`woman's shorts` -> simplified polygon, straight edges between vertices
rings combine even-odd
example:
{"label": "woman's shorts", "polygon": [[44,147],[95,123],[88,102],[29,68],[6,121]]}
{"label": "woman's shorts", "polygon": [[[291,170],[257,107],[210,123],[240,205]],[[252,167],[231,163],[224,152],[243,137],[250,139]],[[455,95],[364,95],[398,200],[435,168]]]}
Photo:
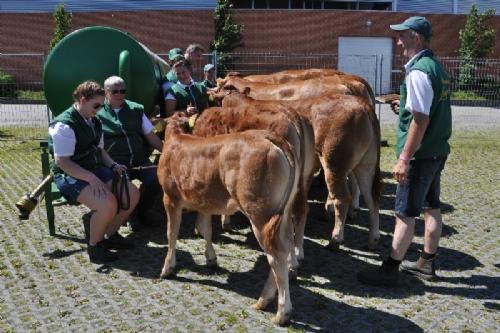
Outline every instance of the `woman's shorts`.
{"label": "woman's shorts", "polygon": [[426,159],[410,161],[408,179],[405,185],[398,184],[396,190],[395,211],[396,215],[406,217],[418,217],[423,210],[428,209],[440,209],[440,176],[445,164],[446,156]]}
{"label": "woman's shorts", "polygon": [[[78,179],[68,175],[63,174],[59,174],[55,176],[54,181],[57,187],[61,193],[68,201],[78,203],[77,199],[81,192],[89,183],[85,181]],[[106,167],[100,167],[90,172],[95,174],[103,183],[106,183],[112,179],[113,175],[113,171]]]}

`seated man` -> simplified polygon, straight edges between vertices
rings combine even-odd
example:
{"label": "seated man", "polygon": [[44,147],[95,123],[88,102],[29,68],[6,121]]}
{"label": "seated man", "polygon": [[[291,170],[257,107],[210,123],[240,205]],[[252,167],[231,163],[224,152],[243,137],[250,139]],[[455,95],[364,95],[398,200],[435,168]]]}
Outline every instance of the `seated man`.
{"label": "seated man", "polygon": [[125,99],[126,85],[123,79],[117,76],[112,76],[105,80],[104,85],[106,99],[103,108],[98,112],[97,117],[102,123],[105,149],[115,161],[127,167],[131,179],[139,179],[142,183],[140,188],[141,194],[140,200],[137,208],[129,219],[132,230],[136,231],[140,229],[141,224],[147,224],[151,225],[163,221],[165,217],[163,205],[157,199],[161,192],[157,177],[157,170],[149,159],[151,147],[161,152],[163,143],[153,131],[153,126],[149,119],[145,116],[143,106]]}

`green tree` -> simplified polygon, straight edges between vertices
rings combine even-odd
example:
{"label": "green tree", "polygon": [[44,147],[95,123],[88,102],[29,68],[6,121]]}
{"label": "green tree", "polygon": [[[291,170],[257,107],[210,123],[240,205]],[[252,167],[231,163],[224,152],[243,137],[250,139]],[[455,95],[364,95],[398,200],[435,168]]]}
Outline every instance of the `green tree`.
{"label": "green tree", "polygon": [[475,5],[472,5],[464,28],[459,31],[459,37],[461,44],[459,50],[459,54],[461,61],[459,71],[459,82],[462,87],[472,83],[476,67],[475,60],[476,59],[484,58],[491,54],[495,43],[496,34],[494,29],[487,26],[487,21],[495,14],[495,10],[491,9],[487,10],[480,15]]}
{"label": "green tree", "polygon": [[228,54],[238,47],[243,45],[242,40],[242,34],[244,27],[234,22],[232,14],[232,10],[233,6],[230,0],[218,0],[214,13],[214,28],[215,32],[214,39],[210,46],[210,51],[216,51],[218,56],[217,63],[218,73],[225,73],[231,61],[231,57]]}
{"label": "green tree", "polygon": [[53,14],[54,22],[55,26],[54,35],[49,45],[49,51],[62,39],[67,35],[70,29],[72,17],[72,14],[65,11],[64,5],[65,4],[61,3],[57,5]]}

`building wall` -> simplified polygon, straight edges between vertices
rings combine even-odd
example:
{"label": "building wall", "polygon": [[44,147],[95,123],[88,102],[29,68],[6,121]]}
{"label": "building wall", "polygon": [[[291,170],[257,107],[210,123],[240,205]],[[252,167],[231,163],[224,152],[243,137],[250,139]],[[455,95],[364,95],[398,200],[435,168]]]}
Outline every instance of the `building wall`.
{"label": "building wall", "polygon": [[[393,36],[388,24],[399,23],[412,14],[404,13],[365,11],[312,10],[235,10],[235,21],[245,26],[243,37],[244,46],[236,51],[241,52],[294,53],[303,54],[337,54],[338,36],[361,36],[388,37]],[[128,32],[156,53],[165,53],[173,47],[185,47],[191,43],[199,43],[207,48],[213,38],[213,13],[209,10],[180,10],[176,11],[116,12],[73,13],[72,30],[93,25],[106,25]],[[53,30],[53,21],[50,13],[15,14],[0,13],[0,68],[5,70],[5,65],[1,53],[47,53]],[[426,15],[434,26],[434,37],[431,45],[438,56],[456,56],[459,46],[458,31],[465,25],[466,15],[437,15]],[[490,21],[496,31],[500,31],[500,16],[496,16]],[[500,58],[500,43],[496,43],[492,58]],[[33,69],[33,75],[40,69]],[[13,69],[17,66],[6,66]]]}
{"label": "building wall", "polygon": [[[337,37],[342,36],[394,36],[387,25],[400,22],[412,14],[405,13],[362,11],[309,10],[236,10],[235,21],[244,25],[244,47],[237,51],[246,52],[337,53]],[[208,47],[213,37],[213,20],[211,11],[201,10],[169,11],[73,13],[72,30],[92,25],[105,25],[117,28],[128,32],[155,52],[164,53],[174,47],[184,47],[193,41]],[[52,38],[53,28],[52,15],[47,13],[25,14],[10,14],[0,13],[0,53],[47,52],[47,46]],[[433,48],[439,56],[456,56],[459,47],[458,32],[465,24],[466,15],[438,15],[426,14],[434,28]],[[500,32],[500,17],[496,16],[491,21],[496,30]],[[492,58],[500,58],[500,43],[496,43]]]}

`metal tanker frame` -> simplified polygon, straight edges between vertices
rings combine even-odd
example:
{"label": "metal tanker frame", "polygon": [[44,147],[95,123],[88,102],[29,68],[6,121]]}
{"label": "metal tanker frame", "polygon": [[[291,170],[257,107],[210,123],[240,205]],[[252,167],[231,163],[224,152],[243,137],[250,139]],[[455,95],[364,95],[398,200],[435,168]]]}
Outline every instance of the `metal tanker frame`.
{"label": "metal tanker frame", "polygon": [[80,29],[73,32],[60,41],[49,54],[44,67],[43,79],[45,96],[50,109],[54,117],[66,110],[73,103],[72,94],[75,88],[83,81],[92,80],[102,85],[106,78],[113,75],[118,75],[125,80],[127,87],[127,99],[143,104],[146,115],[151,116],[157,114],[164,106],[164,102],[161,89],[162,78],[169,69],[168,64],[127,33],[113,28],[101,26],[94,26]]}

